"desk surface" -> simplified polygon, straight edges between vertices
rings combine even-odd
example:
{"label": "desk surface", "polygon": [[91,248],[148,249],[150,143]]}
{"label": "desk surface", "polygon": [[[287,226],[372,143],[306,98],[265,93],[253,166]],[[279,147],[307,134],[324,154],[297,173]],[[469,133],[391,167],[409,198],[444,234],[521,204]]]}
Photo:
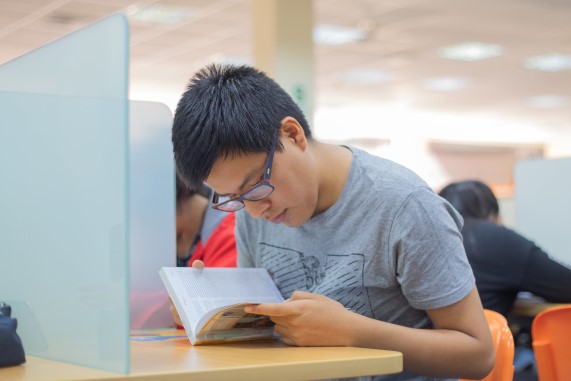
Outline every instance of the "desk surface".
{"label": "desk surface", "polygon": [[545,309],[561,305],[561,304],[547,302],[543,299],[533,295],[529,295],[528,296],[526,292],[522,297],[518,296],[515,301],[514,305],[510,313],[511,316],[528,317],[534,317]]}
{"label": "desk surface", "polygon": [[402,354],[398,352],[360,348],[338,347],[290,347],[277,341],[234,343],[192,347],[182,331],[171,330],[156,332],[167,340],[153,341],[138,341],[139,336],[133,336],[131,343],[131,374],[125,375],[102,371],[29,356],[26,365],[0,369],[0,379],[17,381],[78,380],[118,380],[171,381],[190,378],[194,381],[208,381],[232,379],[272,379],[272,381],[335,378],[397,373],[402,371]]}

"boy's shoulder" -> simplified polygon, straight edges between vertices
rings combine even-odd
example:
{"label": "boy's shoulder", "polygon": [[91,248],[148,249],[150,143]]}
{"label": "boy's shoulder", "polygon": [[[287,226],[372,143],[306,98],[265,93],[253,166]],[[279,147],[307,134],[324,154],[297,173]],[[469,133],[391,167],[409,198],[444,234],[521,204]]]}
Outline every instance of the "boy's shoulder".
{"label": "boy's shoulder", "polygon": [[400,194],[412,192],[421,188],[428,188],[427,183],[418,175],[413,171],[405,166],[386,158],[374,155],[360,149],[352,147],[348,147],[353,153],[354,163],[353,161],[352,169],[355,174],[354,178],[364,182],[368,186],[372,186],[379,190],[393,190]]}

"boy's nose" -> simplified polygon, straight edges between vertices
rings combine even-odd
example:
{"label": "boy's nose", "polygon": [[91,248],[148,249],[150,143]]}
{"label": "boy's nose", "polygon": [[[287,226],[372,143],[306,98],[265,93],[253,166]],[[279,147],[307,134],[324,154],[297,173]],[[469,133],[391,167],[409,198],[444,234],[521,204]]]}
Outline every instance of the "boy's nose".
{"label": "boy's nose", "polygon": [[248,213],[253,217],[258,219],[263,217],[264,212],[271,206],[269,199],[265,199],[257,201],[250,201],[244,200],[245,208]]}

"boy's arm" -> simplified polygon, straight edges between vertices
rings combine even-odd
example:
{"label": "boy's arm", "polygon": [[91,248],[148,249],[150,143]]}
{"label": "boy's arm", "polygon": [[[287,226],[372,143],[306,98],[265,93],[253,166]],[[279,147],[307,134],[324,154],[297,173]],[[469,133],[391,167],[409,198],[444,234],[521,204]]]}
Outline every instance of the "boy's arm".
{"label": "boy's arm", "polygon": [[446,307],[426,311],[433,323],[435,329],[418,329],[405,327],[376,320],[353,313],[347,310],[339,303],[324,296],[302,292],[295,292],[287,302],[276,304],[263,304],[248,307],[247,311],[271,316],[276,325],[276,330],[287,344],[303,346],[351,346],[384,349],[402,352],[405,370],[425,375],[440,377],[479,379],[487,375],[493,366],[495,357],[491,335],[485,318],[477,291],[474,287],[468,295],[458,302]]}

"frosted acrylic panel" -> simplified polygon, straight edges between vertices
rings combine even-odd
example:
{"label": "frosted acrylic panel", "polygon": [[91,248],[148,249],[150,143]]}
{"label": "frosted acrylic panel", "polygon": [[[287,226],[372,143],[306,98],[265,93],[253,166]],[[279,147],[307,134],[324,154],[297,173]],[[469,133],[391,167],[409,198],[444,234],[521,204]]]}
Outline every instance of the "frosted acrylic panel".
{"label": "frosted acrylic panel", "polygon": [[515,184],[516,226],[517,230],[529,239],[533,241],[545,251],[554,259],[566,265],[571,268],[571,246],[569,242],[569,235],[571,231],[571,158],[551,160],[531,160],[518,162],[515,171]]}
{"label": "frosted acrylic panel", "polygon": [[127,119],[128,35],[126,19],[121,15],[114,15],[0,66],[0,235],[0,299],[13,305],[13,314],[19,321],[18,329],[27,354],[126,374],[129,370],[129,309],[128,290]]}
{"label": "frosted acrylic panel", "polygon": [[159,269],[164,266],[171,267],[176,266],[175,197],[175,170],[171,137],[172,113],[165,105],[152,102],[130,101],[130,129],[129,133],[130,151],[130,237],[131,329],[175,327],[169,307],[168,295],[159,275]]}

